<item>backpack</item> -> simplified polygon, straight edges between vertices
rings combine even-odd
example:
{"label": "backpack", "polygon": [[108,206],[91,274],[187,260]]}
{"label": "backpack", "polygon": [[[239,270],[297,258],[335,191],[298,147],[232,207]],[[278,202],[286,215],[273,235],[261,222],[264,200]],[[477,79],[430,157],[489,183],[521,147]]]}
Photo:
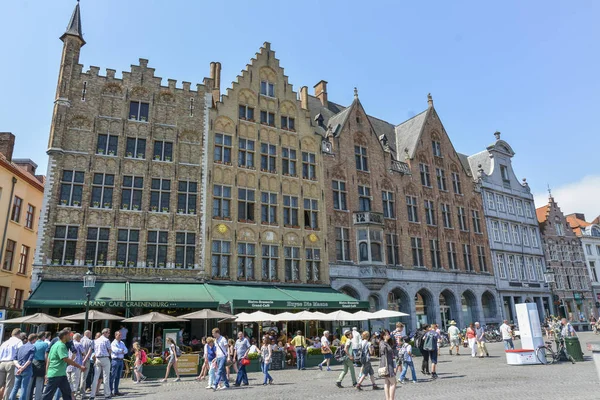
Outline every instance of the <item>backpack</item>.
{"label": "backpack", "polygon": [[361,364],[364,364],[368,362],[369,360],[367,359],[369,354],[369,349],[368,351],[369,343],[368,341],[359,351],[359,359]]}
{"label": "backpack", "polygon": [[407,344],[403,344],[398,353],[398,358],[400,362],[407,362],[409,357],[409,354],[407,350],[408,345]]}
{"label": "backpack", "polygon": [[414,342],[415,346],[421,350],[423,350],[424,340],[423,340],[425,335],[424,332],[420,331],[419,331],[415,334],[414,338]]}
{"label": "backpack", "polygon": [[338,362],[343,362],[347,357],[346,351],[344,350],[345,346],[340,345],[336,350],[334,357]]}
{"label": "backpack", "polygon": [[181,352],[180,348],[176,345],[175,346],[175,352],[177,357],[180,357],[181,356]]}
{"label": "backpack", "polygon": [[147,355],[145,351],[144,350],[140,350],[140,360],[142,364],[144,364],[148,361],[147,359]]}
{"label": "backpack", "polygon": [[423,349],[427,351],[431,351],[435,350],[437,344],[433,334],[428,332],[425,336],[424,345],[423,344]]}

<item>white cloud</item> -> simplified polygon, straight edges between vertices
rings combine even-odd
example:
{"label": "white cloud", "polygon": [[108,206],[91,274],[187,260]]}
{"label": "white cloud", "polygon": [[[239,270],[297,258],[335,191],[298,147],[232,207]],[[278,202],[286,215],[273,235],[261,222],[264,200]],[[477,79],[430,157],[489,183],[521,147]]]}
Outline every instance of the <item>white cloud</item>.
{"label": "white cloud", "polygon": [[[600,215],[600,175],[589,175],[576,182],[568,183],[562,186],[554,187],[551,186],[553,198],[565,215],[576,212],[585,214],[586,220],[590,221]],[[548,192],[544,193],[535,193],[534,196],[536,207],[545,206],[548,202]]]}

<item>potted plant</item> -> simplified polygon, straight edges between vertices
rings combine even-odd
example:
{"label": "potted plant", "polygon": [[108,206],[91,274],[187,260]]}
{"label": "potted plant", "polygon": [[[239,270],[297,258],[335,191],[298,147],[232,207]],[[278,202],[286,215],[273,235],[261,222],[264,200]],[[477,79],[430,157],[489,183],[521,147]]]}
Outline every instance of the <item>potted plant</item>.
{"label": "potted plant", "polygon": [[115,151],[111,150],[109,150],[108,155],[113,156],[115,155]]}
{"label": "potted plant", "polygon": [[65,260],[65,265],[70,266],[72,265],[73,261],[74,260]]}
{"label": "potted plant", "polygon": [[143,159],[144,158],[144,154],[142,153],[138,153],[137,156],[137,158]]}
{"label": "potted plant", "polygon": [[170,156],[166,156],[165,159],[167,161],[171,161],[171,157]]}
{"label": "potted plant", "polygon": [[154,262],[153,261],[149,261],[148,263],[148,267],[154,267]]}
{"label": "potted plant", "polygon": [[154,157],[154,161],[155,160],[159,161],[161,157],[159,156],[161,155],[155,155]]}
{"label": "potted plant", "polygon": [[62,199],[61,202],[62,205],[67,205],[67,200],[66,199]]}
{"label": "potted plant", "polygon": [[133,153],[131,152],[127,152],[126,155],[126,157],[130,157],[129,158],[133,157]]}
{"label": "potted plant", "polygon": [[159,269],[160,268],[164,268],[165,267],[165,263],[162,263],[162,262],[158,264]]}
{"label": "potted plant", "polygon": [[89,259],[87,260],[86,261],[86,265],[89,266],[93,266],[93,260]]}
{"label": "potted plant", "polygon": [[139,206],[137,205],[133,205],[133,210],[137,211],[139,208]]}
{"label": "potted plant", "polygon": [[188,213],[191,214],[195,214],[195,209],[188,209]]}
{"label": "potted plant", "polygon": [[104,153],[104,149],[98,149],[97,152],[98,154],[103,155]]}
{"label": "potted plant", "polygon": [[129,261],[128,264],[129,267],[132,267],[136,264],[132,261]]}
{"label": "potted plant", "polygon": [[146,122],[147,118],[145,116],[141,116],[140,119],[142,122]]}
{"label": "potted plant", "polygon": [[181,214],[183,214],[184,213],[184,209],[178,209],[178,213]]}
{"label": "potted plant", "polygon": [[162,212],[168,212],[169,211],[168,207],[162,207]]}
{"label": "potted plant", "polygon": [[182,268],[183,266],[183,264],[181,263],[176,263],[176,267],[178,268]]}
{"label": "potted plant", "polygon": [[123,204],[122,207],[123,210],[127,210],[129,209],[129,205],[127,204]]}
{"label": "potted plant", "polygon": [[57,265],[59,264],[59,260],[57,259],[53,259],[52,262],[53,265]]}
{"label": "potted plant", "polygon": [[117,261],[117,266],[124,266],[124,261],[120,260],[121,261]]}
{"label": "potted plant", "polygon": [[80,202],[78,201],[73,201],[73,205],[78,207],[79,205],[80,207]]}
{"label": "potted plant", "polygon": [[158,210],[157,206],[152,206],[151,209],[151,211],[156,212]]}
{"label": "potted plant", "polygon": [[98,208],[100,207],[100,202],[96,201],[93,202],[93,207]]}
{"label": "potted plant", "polygon": [[136,120],[137,119],[136,115],[132,115],[134,114],[130,115],[130,120]]}
{"label": "potted plant", "polygon": [[107,202],[104,203],[104,208],[111,208],[111,203]]}

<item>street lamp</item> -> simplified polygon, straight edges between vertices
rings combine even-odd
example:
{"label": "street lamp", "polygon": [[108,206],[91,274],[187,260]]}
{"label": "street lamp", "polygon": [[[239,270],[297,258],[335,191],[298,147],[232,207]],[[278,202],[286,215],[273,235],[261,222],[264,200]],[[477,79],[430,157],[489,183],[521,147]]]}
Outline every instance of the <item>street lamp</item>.
{"label": "street lamp", "polygon": [[83,286],[86,290],[86,307],[84,325],[84,333],[88,328],[88,322],[89,306],[91,291],[95,286],[96,280],[96,275],[93,271],[90,265],[87,272],[83,277]]}

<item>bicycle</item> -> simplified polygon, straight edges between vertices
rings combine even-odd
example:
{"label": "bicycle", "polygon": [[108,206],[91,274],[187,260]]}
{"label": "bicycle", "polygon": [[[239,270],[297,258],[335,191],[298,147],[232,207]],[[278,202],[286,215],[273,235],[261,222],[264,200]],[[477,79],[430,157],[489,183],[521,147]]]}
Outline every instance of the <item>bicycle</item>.
{"label": "bicycle", "polygon": [[541,345],[536,348],[535,353],[537,360],[541,363],[546,365],[550,365],[559,362],[562,358],[572,362],[572,364],[575,364],[575,359],[566,352],[566,348],[564,343],[564,339],[561,338],[558,346],[558,350],[556,353],[552,348],[552,341],[546,341],[544,345]]}

